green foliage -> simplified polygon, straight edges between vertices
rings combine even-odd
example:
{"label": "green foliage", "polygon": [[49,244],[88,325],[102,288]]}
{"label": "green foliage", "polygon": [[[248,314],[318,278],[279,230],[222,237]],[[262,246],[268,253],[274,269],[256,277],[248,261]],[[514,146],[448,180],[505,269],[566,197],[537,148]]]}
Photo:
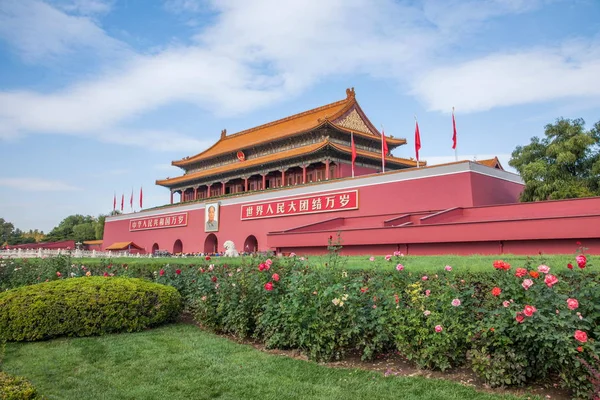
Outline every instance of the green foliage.
{"label": "green foliage", "polygon": [[137,279],[92,277],[69,279],[27,286],[0,293],[0,340],[17,341],[30,341],[46,339],[59,336],[89,336],[121,331],[138,331],[174,319],[180,314],[181,298],[178,292],[173,288]]}
{"label": "green foliage", "polygon": [[570,120],[561,118],[557,120],[555,124],[548,124],[545,128],[545,138],[533,137],[530,144],[525,146],[518,146],[513,152],[509,164],[517,170],[527,185],[521,197],[521,201],[531,201],[586,197],[600,195],[600,121],[589,131],[585,131],[583,119]]}
{"label": "green foliage", "polygon": [[31,383],[24,378],[10,375],[4,372],[0,371],[0,400],[41,400],[45,398],[38,394],[36,390]]}
{"label": "green foliage", "polygon": [[0,246],[7,245],[15,245],[29,243],[34,243],[40,239],[44,238],[43,232],[35,231],[31,230],[28,232],[24,232],[17,228],[15,228],[13,224],[0,217]]}
{"label": "green foliage", "polygon": [[102,239],[104,226],[105,216],[101,215],[97,218],[89,215],[85,216],[77,214],[75,215],[71,215],[62,220],[47,236],[46,241],[52,241],[73,240],[81,242],[87,240]]}

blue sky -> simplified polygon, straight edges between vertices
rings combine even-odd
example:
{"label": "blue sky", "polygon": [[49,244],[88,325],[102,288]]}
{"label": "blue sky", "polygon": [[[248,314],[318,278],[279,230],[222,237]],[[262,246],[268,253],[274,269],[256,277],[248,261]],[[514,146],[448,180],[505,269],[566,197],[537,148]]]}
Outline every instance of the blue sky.
{"label": "blue sky", "polygon": [[454,160],[451,145],[451,108],[456,107],[459,159],[499,157],[505,166],[515,146],[529,143],[530,137],[543,135],[544,126],[559,117],[585,119],[588,127],[600,119],[600,1],[596,0],[342,0],[0,0],[0,216],[24,230],[39,229],[48,232],[68,215],[110,213],[114,194],[125,194],[127,211],[132,188],[136,198],[143,185],[145,208],[169,202],[169,190],[154,185],[155,180],[180,174],[169,162],[198,153],[217,141],[223,128],[232,133],[344,98],[346,87],[355,87],[358,102],[376,126],[384,126],[387,135],[408,138],[409,144],[393,151],[399,157],[414,157],[414,116],[418,116],[422,143],[420,156],[431,164]]}

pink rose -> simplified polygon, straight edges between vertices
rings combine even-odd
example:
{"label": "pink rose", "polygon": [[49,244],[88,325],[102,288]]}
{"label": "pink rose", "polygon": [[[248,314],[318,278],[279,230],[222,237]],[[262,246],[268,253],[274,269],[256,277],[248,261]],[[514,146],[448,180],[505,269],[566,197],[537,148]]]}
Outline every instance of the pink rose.
{"label": "pink rose", "polygon": [[533,285],[533,281],[530,279],[525,279],[522,284],[522,287],[526,290],[527,290]]}
{"label": "pink rose", "polygon": [[274,290],[273,289],[273,285],[272,282],[267,282],[264,286],[265,290],[270,291]]}
{"label": "pink rose", "polygon": [[539,265],[537,269],[538,271],[545,274],[549,273],[550,269],[547,265]]}
{"label": "pink rose", "polygon": [[61,277],[61,274],[58,270],[56,273],[57,277]]}
{"label": "pink rose", "polygon": [[454,299],[453,299],[451,303],[453,305],[451,306],[457,307],[461,305],[461,303],[460,299],[456,298]]}
{"label": "pink rose", "polygon": [[548,274],[547,276],[546,274],[545,281],[544,279],[546,285],[550,288],[557,283],[558,283],[558,279],[554,275]]}
{"label": "pink rose", "polygon": [[443,331],[443,327],[440,325],[436,325],[435,328],[434,328],[437,333],[439,333]]}
{"label": "pink rose", "polygon": [[392,257],[392,255],[386,255],[385,258],[386,261],[390,261],[390,260]]}
{"label": "pink rose", "polygon": [[372,256],[368,259],[372,262],[375,260],[375,257]]}
{"label": "pink rose", "polygon": [[280,278],[278,274],[276,273],[275,272],[272,276],[272,279],[277,282],[277,280],[278,282]]}
{"label": "pink rose", "polygon": [[508,301],[503,301],[503,303],[502,303],[505,308],[509,307],[510,306],[510,302]]}
{"label": "pink rose", "polygon": [[428,280],[428,277],[427,276],[423,276],[422,279],[424,281]]}
{"label": "pink rose", "polygon": [[431,311],[427,310],[426,311],[425,310],[423,314],[426,316],[429,316],[431,313]]}
{"label": "pink rose", "polygon": [[577,309],[579,304],[577,299],[569,298],[567,300],[567,305],[570,310],[574,310]]}
{"label": "pink rose", "polygon": [[446,265],[445,268],[446,271],[452,271],[452,267],[448,265]]}
{"label": "pink rose", "polygon": [[586,267],[587,259],[585,255],[582,254],[578,256],[577,255],[576,260],[577,264],[580,269],[584,269]]}
{"label": "pink rose", "polygon": [[265,263],[269,268],[272,264],[272,260],[271,259],[267,259],[265,262]]}
{"label": "pink rose", "polygon": [[425,291],[425,295],[426,297],[430,296],[431,291],[429,289]]}
{"label": "pink rose", "polygon": [[580,330],[576,330],[574,334],[574,338],[578,341],[582,343],[586,343],[588,338],[586,332]]}
{"label": "pink rose", "polygon": [[526,305],[523,311],[523,314],[528,317],[531,317],[537,310],[534,306],[528,305]]}
{"label": "pink rose", "polygon": [[399,271],[403,271],[404,270],[404,266],[401,264],[397,264],[396,268],[398,272]]}

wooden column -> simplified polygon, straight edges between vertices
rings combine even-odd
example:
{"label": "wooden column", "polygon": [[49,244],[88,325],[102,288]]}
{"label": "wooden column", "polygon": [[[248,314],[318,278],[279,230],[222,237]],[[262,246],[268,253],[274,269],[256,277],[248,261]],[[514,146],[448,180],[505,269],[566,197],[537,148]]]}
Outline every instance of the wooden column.
{"label": "wooden column", "polygon": [[174,192],[172,191],[171,190],[170,197],[170,204],[173,204],[173,196]]}
{"label": "wooden column", "polygon": [[281,187],[286,186],[285,183],[285,170],[281,170],[281,181],[282,179]]}
{"label": "wooden column", "polygon": [[266,174],[261,174],[262,176],[262,190],[265,190],[266,188]]}
{"label": "wooden column", "polygon": [[301,167],[303,172],[302,173],[302,183],[305,184],[306,184],[307,173],[306,175],[306,173],[307,165],[302,165]]}
{"label": "wooden column", "polygon": [[208,184],[207,187],[207,194],[206,198],[210,198],[211,196],[211,188],[212,184]]}
{"label": "wooden column", "polygon": [[221,195],[225,195],[226,189],[225,191],[226,187],[226,182],[223,181],[222,184],[222,190]]}
{"label": "wooden column", "polygon": [[193,200],[197,200],[197,197],[198,187],[194,187],[194,195]]}
{"label": "wooden column", "polygon": [[326,174],[325,180],[329,180],[329,175],[330,169],[329,171],[330,160],[325,160],[325,176]]}
{"label": "wooden column", "polygon": [[244,191],[247,192],[248,190],[248,177],[245,177],[244,180]]}

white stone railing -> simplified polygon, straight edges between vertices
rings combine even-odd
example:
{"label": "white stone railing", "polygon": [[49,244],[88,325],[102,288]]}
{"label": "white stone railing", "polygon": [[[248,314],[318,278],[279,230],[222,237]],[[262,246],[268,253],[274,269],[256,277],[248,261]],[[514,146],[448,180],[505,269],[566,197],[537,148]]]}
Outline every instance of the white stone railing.
{"label": "white stone railing", "polygon": [[9,250],[0,250],[0,258],[37,258],[52,257],[62,255],[78,258],[108,258],[127,257],[146,258],[153,256],[150,254],[132,254],[127,251],[107,251],[85,250],[48,249],[26,250],[28,249],[11,249]]}

